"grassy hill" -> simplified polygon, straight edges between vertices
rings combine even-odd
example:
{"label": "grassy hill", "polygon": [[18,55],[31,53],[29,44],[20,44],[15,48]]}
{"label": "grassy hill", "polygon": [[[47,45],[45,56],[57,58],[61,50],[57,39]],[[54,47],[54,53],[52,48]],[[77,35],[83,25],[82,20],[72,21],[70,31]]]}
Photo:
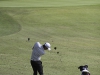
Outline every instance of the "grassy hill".
{"label": "grassy hill", "polygon": [[[42,56],[42,58],[44,69],[44,75],[71,75],[75,74],[76,75],[80,75],[80,71],[77,68],[78,66],[88,64],[89,66],[89,71],[90,71],[92,75],[99,75],[100,71],[99,63],[100,61],[100,10],[100,4],[99,6],[100,1],[97,0],[93,1],[94,0],[90,1],[89,0],[85,1],[81,1],[77,0],[75,5],[75,0],[66,1],[62,0],[63,1],[58,1],[54,0],[54,2],[51,0],[44,0],[43,2],[39,0],[38,1],[34,0],[24,1],[26,0],[20,0],[18,1],[12,0],[6,1],[8,0],[4,0],[0,1],[0,75],[32,75],[32,71],[30,63],[30,58],[32,50],[31,49],[34,43],[38,41],[42,44],[46,42],[50,42],[52,47],[51,51],[46,51],[46,55]],[[52,48],[57,47],[57,51]],[[30,37],[30,41],[26,40]],[[27,4],[26,6],[27,2],[29,2],[28,5]],[[81,5],[80,7],[80,3],[82,3]],[[59,54],[56,53],[59,52]]]}

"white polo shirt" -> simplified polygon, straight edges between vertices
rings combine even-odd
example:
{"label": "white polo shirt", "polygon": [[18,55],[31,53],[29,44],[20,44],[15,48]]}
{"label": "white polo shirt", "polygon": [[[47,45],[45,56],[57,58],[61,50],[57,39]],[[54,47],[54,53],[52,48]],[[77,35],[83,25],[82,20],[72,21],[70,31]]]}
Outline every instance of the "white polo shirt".
{"label": "white polo shirt", "polygon": [[33,50],[32,53],[31,60],[37,61],[41,60],[41,56],[45,54],[45,52],[43,46],[38,42],[36,42],[33,47],[32,50]]}

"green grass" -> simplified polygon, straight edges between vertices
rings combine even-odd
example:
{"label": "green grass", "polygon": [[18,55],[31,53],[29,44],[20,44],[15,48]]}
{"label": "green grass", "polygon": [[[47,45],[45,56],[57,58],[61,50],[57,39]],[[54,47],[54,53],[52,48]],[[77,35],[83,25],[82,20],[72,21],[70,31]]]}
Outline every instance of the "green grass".
{"label": "green grass", "polygon": [[[37,4],[35,5],[37,6],[33,7],[34,5],[31,7],[27,5],[25,6],[22,2],[26,2],[28,1],[19,0],[18,3],[19,7],[14,4],[12,4],[16,6],[15,7],[11,4],[8,2],[13,2],[11,3],[17,2],[14,0],[10,1],[6,2],[8,1],[1,1],[0,3],[8,3],[7,5],[8,7],[1,6],[0,11],[0,75],[32,75],[32,71],[30,63],[30,58],[32,50],[31,49],[34,43],[38,41],[42,44],[45,42],[50,42],[52,47],[51,51],[46,51],[46,55],[42,56],[42,58],[44,69],[44,74],[47,75],[71,75],[75,74],[76,75],[80,75],[80,71],[77,68],[78,66],[88,64],[89,66],[89,71],[90,71],[92,75],[99,75],[100,71],[99,63],[100,61],[100,11],[100,7],[99,3],[100,1],[96,0],[95,2],[87,0],[87,3],[83,3],[84,6],[79,6],[79,3],[78,6],[73,5],[75,1],[74,1],[67,3],[71,6],[62,7],[62,3],[57,8],[58,3],[60,3],[60,0],[57,3],[57,5],[51,5],[51,3],[50,3],[50,7],[48,7],[49,2],[53,2],[48,0],[47,4],[43,5],[42,4],[40,0],[41,5]],[[28,43],[27,38],[31,38],[29,42]],[[53,49],[56,45],[57,49],[58,50]],[[93,2],[94,3],[93,5],[89,5]],[[19,6],[22,4],[23,8]],[[31,5],[30,1],[31,2],[33,2],[30,0],[29,3]],[[19,2],[21,2],[22,3],[20,5]],[[36,0],[33,1],[34,3]],[[59,54],[56,53],[59,52]]]}
{"label": "green grass", "polygon": [[11,34],[15,33],[21,30],[21,28],[20,24],[17,24],[19,23],[12,18],[12,17],[7,14],[3,12],[0,12],[0,34],[1,32],[0,36],[8,35]]}
{"label": "green grass", "polygon": [[100,1],[98,0],[1,0],[0,3],[0,7],[55,7],[68,6],[74,6],[87,5],[95,5],[100,4]]}

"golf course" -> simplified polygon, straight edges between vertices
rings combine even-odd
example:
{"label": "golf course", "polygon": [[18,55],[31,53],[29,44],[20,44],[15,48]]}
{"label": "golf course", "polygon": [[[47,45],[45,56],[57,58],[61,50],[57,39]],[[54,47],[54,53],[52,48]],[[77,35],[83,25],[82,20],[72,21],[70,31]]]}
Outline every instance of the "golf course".
{"label": "golf course", "polygon": [[[33,71],[31,66],[30,61],[32,50],[32,48],[35,42],[39,42],[42,44],[46,43],[44,42],[49,42],[51,45],[51,51],[45,51],[45,56],[44,54],[41,58],[42,63],[43,61],[43,67],[44,75],[81,75],[81,71],[77,68],[82,65],[88,65],[88,70],[90,71],[91,75],[100,75],[100,66],[99,68],[100,62],[100,0],[0,0],[0,75],[33,75]],[[58,48],[55,51],[54,47]],[[30,38],[30,40],[27,39]]]}

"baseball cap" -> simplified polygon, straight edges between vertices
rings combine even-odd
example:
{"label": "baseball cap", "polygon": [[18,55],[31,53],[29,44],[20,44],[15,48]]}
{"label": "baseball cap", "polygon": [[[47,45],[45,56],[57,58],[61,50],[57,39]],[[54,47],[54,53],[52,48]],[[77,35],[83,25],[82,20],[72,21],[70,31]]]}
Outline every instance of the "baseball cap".
{"label": "baseball cap", "polygon": [[51,48],[49,47],[51,47],[50,43],[46,42],[44,45],[49,49],[47,50],[51,50]]}

